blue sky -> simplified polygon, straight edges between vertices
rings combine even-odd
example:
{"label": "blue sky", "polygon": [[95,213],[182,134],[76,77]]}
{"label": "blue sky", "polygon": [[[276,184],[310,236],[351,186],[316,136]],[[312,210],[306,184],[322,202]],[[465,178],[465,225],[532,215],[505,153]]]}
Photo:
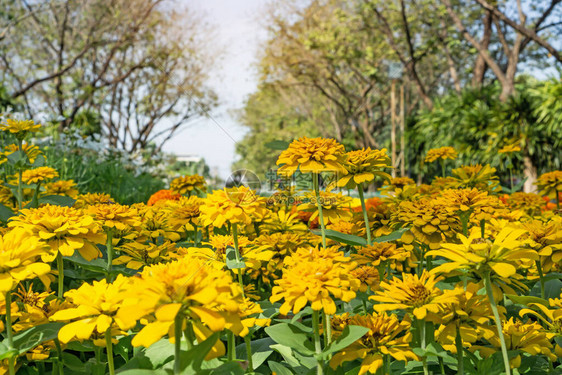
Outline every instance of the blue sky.
{"label": "blue sky", "polygon": [[234,109],[241,108],[246,97],[256,89],[257,81],[254,67],[260,42],[265,39],[266,33],[260,22],[260,14],[264,14],[266,1],[262,0],[184,0],[189,8],[205,15],[210,24],[214,25],[216,46],[222,49],[222,57],[215,70],[210,83],[218,94],[221,105],[210,113],[215,121],[208,119],[199,120],[168,142],[164,147],[164,151],[179,154],[194,154],[204,157],[211,170],[216,169],[221,177],[226,178],[230,173],[230,167],[235,156],[235,140],[239,140],[243,137],[245,129],[237,124],[231,113]]}

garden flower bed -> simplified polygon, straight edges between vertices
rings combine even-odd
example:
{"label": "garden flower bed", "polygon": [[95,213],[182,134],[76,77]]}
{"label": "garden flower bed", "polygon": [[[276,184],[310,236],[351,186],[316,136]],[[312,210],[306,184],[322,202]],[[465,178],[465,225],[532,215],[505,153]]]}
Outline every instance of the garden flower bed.
{"label": "garden flower bed", "polygon": [[[41,149],[25,142],[40,127],[32,121],[9,120],[0,127],[15,142],[1,155],[4,183],[1,191],[0,286],[3,341],[0,346],[3,373],[16,374],[409,374],[553,374],[561,372],[562,338],[562,219],[560,207],[562,171],[552,171],[537,178],[537,193],[504,192],[490,165],[467,165],[447,172],[447,161],[458,156],[451,147],[431,150],[425,161],[441,163],[443,174],[428,185],[417,185],[407,177],[390,178],[390,161],[385,150],[365,149],[347,152],[336,140],[304,137],[292,142],[278,159],[279,190],[269,197],[262,197],[243,185],[210,191],[201,175],[174,178],[168,189],[154,194],[146,204],[121,205],[107,194],[79,194],[75,181],[58,179],[58,171],[45,166]],[[309,191],[296,191],[289,182],[294,173],[310,179]],[[383,181],[382,196],[366,199],[363,191],[376,180]],[[517,146],[499,152],[517,153]],[[356,190],[359,198],[354,198],[347,192]]]}

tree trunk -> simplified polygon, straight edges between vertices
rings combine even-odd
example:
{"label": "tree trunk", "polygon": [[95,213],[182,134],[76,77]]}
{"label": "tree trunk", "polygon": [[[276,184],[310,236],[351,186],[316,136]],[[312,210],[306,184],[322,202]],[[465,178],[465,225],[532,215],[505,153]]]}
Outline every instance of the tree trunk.
{"label": "tree trunk", "polygon": [[[483,56],[479,54],[476,60],[473,73],[472,85],[475,87],[480,87],[484,80],[485,73],[488,67]],[[487,11],[483,23],[484,29],[483,36],[480,43],[484,49],[488,49],[492,33],[492,13],[489,11]]]}
{"label": "tree trunk", "polygon": [[526,153],[523,159],[524,167],[523,173],[526,180],[523,189],[524,192],[529,193],[536,192],[536,187],[534,184],[537,179],[538,174],[536,166],[534,166],[531,159]]}

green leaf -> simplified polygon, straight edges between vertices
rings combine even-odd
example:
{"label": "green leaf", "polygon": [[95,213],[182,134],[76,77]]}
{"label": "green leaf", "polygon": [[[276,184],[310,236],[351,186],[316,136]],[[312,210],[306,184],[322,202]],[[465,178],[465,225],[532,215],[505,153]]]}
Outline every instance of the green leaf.
{"label": "green leaf", "polygon": [[549,306],[548,301],[543,299],[539,297],[529,296],[520,296],[516,295],[506,294],[506,297],[512,301],[513,303],[522,305],[526,306],[530,303],[537,303],[548,307]]}
{"label": "green leaf", "polygon": [[107,263],[104,259],[100,258],[94,259],[90,261],[84,259],[77,251],[71,256],[65,256],[62,258],[71,262],[79,265],[85,269],[98,273],[102,273],[105,274],[107,269]]}
{"label": "green leaf", "polygon": [[265,332],[276,342],[294,349],[306,355],[311,355],[315,354],[314,345],[309,339],[309,334],[293,324],[287,323],[281,323],[265,328]]}
{"label": "green leaf", "polygon": [[285,141],[281,140],[276,140],[269,142],[265,143],[265,147],[275,150],[280,150],[282,151],[288,148],[290,142]]}
{"label": "green leaf", "polygon": [[360,326],[350,325],[352,326],[346,326],[339,337],[323,350],[323,358],[328,359],[331,354],[339,351],[347,347],[365,335],[369,330],[369,328]]}
{"label": "green leaf", "polygon": [[169,375],[172,373],[162,369],[155,370],[149,369],[131,369],[117,373],[120,375]]}
{"label": "green leaf", "polygon": [[60,206],[72,207],[74,204],[76,200],[67,196],[57,195],[48,195],[50,196],[45,196],[38,199],[39,204],[49,204],[53,205]]}
{"label": "green leaf", "polygon": [[[354,246],[366,246],[368,242],[364,238],[357,236],[343,233],[328,229],[325,232],[327,238],[349,245]],[[310,231],[316,235],[321,236],[322,234],[321,230],[314,229]]]}
{"label": "green leaf", "polygon": [[11,209],[0,203],[0,220],[4,222],[6,222],[13,216],[15,216],[14,212]]}
{"label": "green leaf", "polygon": [[268,361],[268,367],[274,372],[278,375],[294,375],[294,373],[293,372],[282,365],[276,362],[270,361]]}
{"label": "green leaf", "polygon": [[5,338],[0,345],[0,359],[9,358],[11,353],[18,354],[23,354],[35,347],[45,342],[50,341],[56,338],[61,327],[65,325],[65,323],[48,323],[33,327],[15,335],[14,334],[13,341],[14,350],[8,351],[8,342]]}
{"label": "green leaf", "polygon": [[167,338],[163,338],[158,341],[149,347],[145,349],[144,355],[149,359],[152,364],[152,368],[158,368],[169,362],[173,359],[174,353],[174,345]]}
{"label": "green leaf", "polygon": [[398,240],[402,237],[403,233],[407,231],[410,228],[401,228],[387,235],[375,238],[371,241],[378,243],[388,242]]}
{"label": "green leaf", "polygon": [[44,155],[38,155],[32,165],[34,169],[40,167],[45,166],[46,162],[46,159]]}
{"label": "green leaf", "polygon": [[243,375],[245,372],[243,368],[241,366],[239,362],[231,361],[229,361],[216,368],[211,371],[209,375]]}
{"label": "green leaf", "polygon": [[[275,343],[270,337],[260,339],[251,341],[252,360],[254,368],[258,368],[273,352],[273,350],[269,347]],[[247,352],[245,343],[236,346],[236,358],[239,359],[247,360]]]}
{"label": "green leaf", "polygon": [[243,261],[237,261],[236,258],[236,250],[232,247],[228,246],[226,250],[226,264],[229,269],[242,269],[247,267]]}
{"label": "green leaf", "polygon": [[7,157],[8,163],[15,167],[17,169],[22,169],[25,167],[30,165],[29,160],[27,154],[23,151],[19,150],[7,155]]}
{"label": "green leaf", "polygon": [[[181,351],[181,359],[180,357],[182,371],[200,373],[201,367],[205,357],[208,354],[219,338],[219,331],[210,336],[204,341],[198,344],[192,349],[188,351]],[[172,365],[169,362],[168,365]]]}

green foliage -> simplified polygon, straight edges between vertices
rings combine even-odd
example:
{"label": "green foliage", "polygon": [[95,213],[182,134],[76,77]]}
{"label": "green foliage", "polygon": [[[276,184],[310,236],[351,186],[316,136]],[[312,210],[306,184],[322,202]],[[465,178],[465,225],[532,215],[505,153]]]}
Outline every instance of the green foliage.
{"label": "green foliage", "polygon": [[498,95],[500,88],[498,84],[485,86],[480,89],[467,88],[459,95],[451,93],[437,100],[433,109],[421,111],[413,120],[413,124],[408,131],[408,144],[409,164],[414,175],[425,174],[427,182],[434,176],[440,174],[439,165],[424,165],[423,160],[429,149],[444,146],[453,146],[459,153],[459,158],[453,163],[458,166],[464,164],[489,163],[504,179],[507,175],[507,158],[497,151],[505,146],[516,143],[521,146],[522,152],[516,154],[512,160],[514,171],[523,172],[523,158],[527,156],[540,173],[560,168],[562,160],[562,106],[559,102],[562,94],[562,84],[558,81],[539,81],[522,76],[516,87],[517,93],[504,102],[499,101]]}

